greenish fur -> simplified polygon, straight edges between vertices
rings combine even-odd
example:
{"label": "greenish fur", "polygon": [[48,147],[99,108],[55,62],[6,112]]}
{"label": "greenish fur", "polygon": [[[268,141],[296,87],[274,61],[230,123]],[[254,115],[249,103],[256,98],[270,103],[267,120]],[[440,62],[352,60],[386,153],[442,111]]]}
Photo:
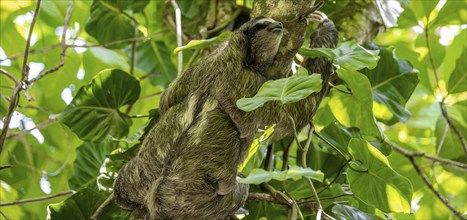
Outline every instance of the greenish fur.
{"label": "greenish fur", "polygon": [[[236,182],[238,164],[242,163],[258,128],[276,124],[275,139],[279,139],[294,131],[290,117],[295,120],[296,130],[307,124],[316,101],[314,96],[289,105],[282,105],[277,102],[271,102],[259,109],[248,113],[239,110],[235,104],[238,99],[254,96],[264,82],[268,81],[267,68],[271,65],[279,45],[282,33],[271,31],[269,27],[276,27],[279,23],[269,18],[256,18],[240,27],[232,36],[226,45],[187,70],[171,84],[162,96],[160,104],[161,119],[152,128],[144,140],[138,154],[122,168],[114,184],[114,192],[116,201],[123,209],[132,210],[145,213],[145,218],[156,219],[223,219],[232,214],[244,204],[248,193],[248,185]],[[266,22],[271,22],[268,28],[255,30],[254,25]]]}

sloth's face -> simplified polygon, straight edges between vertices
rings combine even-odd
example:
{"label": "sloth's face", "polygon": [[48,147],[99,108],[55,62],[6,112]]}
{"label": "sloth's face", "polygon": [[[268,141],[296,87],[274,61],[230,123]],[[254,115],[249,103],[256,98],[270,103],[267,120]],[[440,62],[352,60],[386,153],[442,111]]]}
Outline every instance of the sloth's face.
{"label": "sloth's face", "polygon": [[256,17],[252,21],[251,27],[247,29],[247,34],[250,40],[250,46],[253,57],[256,64],[262,66],[271,64],[277,52],[282,38],[283,32],[283,27],[282,23],[266,17]]}

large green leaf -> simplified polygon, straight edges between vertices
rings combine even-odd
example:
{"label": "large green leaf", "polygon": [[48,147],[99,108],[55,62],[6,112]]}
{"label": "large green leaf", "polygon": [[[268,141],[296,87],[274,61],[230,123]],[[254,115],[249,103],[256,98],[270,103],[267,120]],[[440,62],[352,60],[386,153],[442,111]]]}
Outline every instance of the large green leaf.
{"label": "large green leaf", "polygon": [[457,59],[456,66],[453,72],[450,77],[448,84],[448,90],[449,94],[466,92],[467,90],[467,70],[465,62],[467,61],[467,48],[465,47],[464,47],[462,55]]}
{"label": "large green leaf", "polygon": [[173,54],[174,52],[174,54],[184,50],[193,49],[202,49],[207,47],[213,44],[225,41],[226,40],[231,36],[232,32],[224,32],[219,35],[215,37],[209,39],[203,40],[191,40],[187,45],[175,48]]}
{"label": "large green leaf", "polygon": [[76,149],[76,159],[73,164],[74,174],[69,180],[70,189],[77,190],[81,188],[86,187],[93,182],[95,182],[100,173],[100,169],[105,159],[106,155],[110,154],[113,148],[110,144],[98,145],[86,142],[85,142]]}
{"label": "large green leaf", "polygon": [[[54,220],[71,219],[88,220],[94,213],[97,209],[106,199],[106,195],[86,188],[79,191],[75,194],[63,201],[59,203],[54,204],[50,204],[47,208],[47,219]],[[111,203],[105,208],[104,208],[99,216],[99,219],[125,219],[130,213],[123,211],[117,207],[115,203]]]}
{"label": "large green leaf", "polygon": [[103,142],[109,135],[115,138],[120,138],[127,135],[132,122],[129,116],[119,111],[119,108],[125,105],[132,104],[138,99],[140,91],[140,86],[138,80],[124,72],[117,69],[109,70],[102,71],[90,84],[80,88],[73,100],[59,117],[60,121],[65,124],[82,139],[91,142]]}
{"label": "large green leaf", "polygon": [[376,67],[379,57],[378,56],[378,50],[368,50],[354,42],[349,41],[342,44],[338,47],[334,49],[328,48],[306,48],[304,47],[299,50],[300,53],[306,56],[314,57],[319,56],[323,56],[333,61],[333,64],[338,67],[353,71],[359,70],[365,68],[372,69]]}
{"label": "large green leaf", "polygon": [[329,101],[329,105],[333,114],[341,124],[347,127],[356,127],[360,129],[362,135],[367,136],[377,137],[381,136],[379,129],[376,124],[372,111],[373,107],[373,100],[370,83],[364,75],[358,72],[352,71],[347,71],[343,69],[338,69],[337,72],[340,78],[343,79],[350,89],[352,94],[345,93],[332,89],[331,92],[331,97]]}
{"label": "large green leaf", "polygon": [[[142,10],[149,1],[147,0],[132,1],[116,0],[94,0],[92,4],[90,17],[85,27],[86,32],[92,36],[100,43],[105,43],[130,38],[135,36],[135,25],[128,13],[123,10],[128,9],[132,9],[138,11]],[[126,42],[110,46],[110,48],[122,48],[130,43]]]}
{"label": "large green leaf", "polygon": [[358,169],[352,167],[348,169],[347,176],[352,192],[359,198],[366,203],[372,205],[385,212],[398,212],[411,213],[411,202],[413,190],[410,181],[393,170],[390,165],[386,157],[379,151],[363,139],[352,138],[349,144],[349,152],[353,157],[355,162],[359,164]]}
{"label": "large green leaf", "polygon": [[384,109],[375,109],[374,113],[378,120],[382,121],[386,124],[391,125],[399,121],[406,122],[409,118],[411,114],[404,107],[413,92],[419,81],[418,76],[418,72],[414,70],[410,63],[404,60],[400,60],[395,57],[393,53],[393,49],[388,49],[380,48],[380,59],[377,68],[371,70],[365,69],[361,72],[367,76],[372,86],[374,102],[375,101],[385,106],[389,112]]}
{"label": "large green leaf", "polygon": [[308,75],[305,70],[304,72],[301,71],[290,77],[282,79],[268,81],[262,85],[258,92],[254,97],[250,98],[243,98],[238,100],[236,104],[238,108],[244,111],[249,112],[254,110],[262,106],[269,101],[279,101],[283,104],[293,103],[305,98],[311,94],[320,91],[322,82],[320,74],[316,74]]}
{"label": "large green leaf", "polygon": [[163,41],[149,40],[137,45],[136,56],[136,67],[142,70],[147,74],[149,74],[149,78],[152,85],[154,85],[162,87],[166,87],[172,80],[176,78],[177,74],[177,70],[169,55],[171,53],[169,48]]}
{"label": "large green leaf", "polygon": [[296,167],[290,167],[290,169],[283,171],[268,171],[258,168],[253,169],[247,177],[239,179],[240,184],[241,183],[254,184],[258,184],[269,181],[273,179],[275,180],[284,181],[288,179],[298,179],[302,177],[308,177],[318,181],[322,182],[324,178],[324,174],[320,171],[315,171],[310,168]]}

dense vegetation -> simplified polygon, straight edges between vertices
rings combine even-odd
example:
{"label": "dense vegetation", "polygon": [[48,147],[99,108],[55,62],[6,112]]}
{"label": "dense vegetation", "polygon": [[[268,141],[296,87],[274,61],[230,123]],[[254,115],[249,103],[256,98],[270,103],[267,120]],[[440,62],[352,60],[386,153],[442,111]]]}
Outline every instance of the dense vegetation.
{"label": "dense vegetation", "polygon": [[[238,181],[251,184],[249,197],[242,215],[245,219],[345,218],[350,219],[376,218],[415,219],[465,219],[467,191],[466,179],[467,163],[467,77],[466,64],[467,24],[466,3],[462,1],[374,1],[387,29],[372,41],[360,45],[350,40],[348,30],[341,29],[341,41],[337,49],[306,49],[307,41],[299,52],[298,61],[305,56],[325,56],[332,62],[340,80],[321,103],[312,123],[294,136],[274,143],[269,140],[274,125],[259,133],[241,170],[246,177]],[[151,1],[147,0],[131,1],[116,0],[88,1],[8,1],[0,1],[0,111],[2,132],[0,138],[0,219],[68,219],[89,218],[110,194],[113,181],[120,167],[134,155],[146,130],[157,116],[158,101],[163,90],[181,71],[201,59],[218,43],[228,38],[228,25],[219,25],[217,32],[209,23],[213,11],[223,6],[212,6],[213,1]],[[299,68],[293,77],[267,82],[255,97],[238,101],[238,107],[247,111],[258,108],[265,102],[276,100],[285,104],[295,102],[320,89],[321,81],[316,75],[308,76],[306,70]],[[327,1],[322,10],[332,19],[341,17],[349,7],[355,7],[355,0]],[[102,211],[104,218],[128,217],[128,213],[111,204]],[[218,12],[229,22],[240,15],[239,10]],[[236,4],[251,8],[255,2],[238,0]],[[176,7],[181,11],[181,20],[176,19]],[[184,34],[176,37],[179,26]],[[309,31],[317,27],[310,23]]]}

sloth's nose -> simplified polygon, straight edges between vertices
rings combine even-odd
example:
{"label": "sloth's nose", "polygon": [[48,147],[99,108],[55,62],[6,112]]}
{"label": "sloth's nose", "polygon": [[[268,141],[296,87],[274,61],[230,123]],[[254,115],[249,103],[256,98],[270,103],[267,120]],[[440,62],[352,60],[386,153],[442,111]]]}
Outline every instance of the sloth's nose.
{"label": "sloth's nose", "polygon": [[271,24],[270,27],[276,29],[276,28],[283,29],[283,24],[280,22],[275,22]]}

